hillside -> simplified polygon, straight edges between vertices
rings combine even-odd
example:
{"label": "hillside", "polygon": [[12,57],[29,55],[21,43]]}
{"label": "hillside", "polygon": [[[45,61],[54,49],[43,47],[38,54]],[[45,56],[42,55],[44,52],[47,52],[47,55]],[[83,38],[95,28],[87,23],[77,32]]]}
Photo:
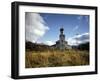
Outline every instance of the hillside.
{"label": "hillside", "polygon": [[[54,49],[50,46],[44,44],[40,44],[28,42],[26,42],[26,47],[25,62],[25,67],[28,68],[34,68],[47,67],[51,67],[66,66],[78,66],[89,65],[89,51],[86,50],[82,48],[82,50],[76,49],[63,50],[63,51],[55,49]],[[82,47],[84,47],[83,44]]]}
{"label": "hillside", "polygon": [[72,46],[73,49],[84,50],[89,51],[89,42],[84,43],[80,44],[77,46]]}
{"label": "hillside", "polygon": [[[51,50],[53,49],[58,50],[54,48],[55,45],[50,46],[42,43],[38,43],[26,42],[26,49],[31,51],[35,50],[33,51],[40,51]],[[85,42],[87,43],[80,44],[77,46],[72,46],[73,49],[84,50],[90,51],[89,50],[89,42]]]}
{"label": "hillside", "polygon": [[26,49],[30,51],[44,51],[51,48],[50,46],[44,44],[34,43],[30,42],[26,42]]}

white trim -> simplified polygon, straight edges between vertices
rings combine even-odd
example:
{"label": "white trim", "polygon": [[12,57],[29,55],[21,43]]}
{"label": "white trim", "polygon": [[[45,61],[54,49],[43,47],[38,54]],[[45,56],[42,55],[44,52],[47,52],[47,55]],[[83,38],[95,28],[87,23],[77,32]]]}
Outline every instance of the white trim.
{"label": "white trim", "polygon": [[[30,6],[20,6],[19,9],[19,74],[20,76],[27,75],[32,75],[47,74],[62,73],[67,73],[80,72],[95,71],[95,46],[94,42],[95,44],[95,38],[94,40],[95,36],[95,14],[94,10],[77,9],[67,8],[60,8],[46,7]],[[25,12],[35,12],[40,13],[38,12],[45,13],[50,13],[65,14],[74,14],[89,15],[90,17],[90,65],[84,66],[77,66],[71,67],[73,66],[61,67],[57,67],[41,68],[32,68],[26,69],[25,66]]]}

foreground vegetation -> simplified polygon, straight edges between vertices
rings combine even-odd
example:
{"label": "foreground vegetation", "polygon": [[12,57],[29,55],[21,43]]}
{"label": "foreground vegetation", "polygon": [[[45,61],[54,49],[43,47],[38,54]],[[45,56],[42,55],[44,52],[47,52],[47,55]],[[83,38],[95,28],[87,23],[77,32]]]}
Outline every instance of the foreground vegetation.
{"label": "foreground vegetation", "polygon": [[25,59],[25,67],[28,68],[44,67],[50,67],[65,66],[74,66],[85,65],[89,65],[89,52],[88,51],[84,51],[76,50],[71,49],[71,50],[60,51],[58,50],[49,51],[49,50],[41,52],[42,51],[38,52],[40,51],[32,51],[26,50],[26,53],[25,56],[26,54]]}

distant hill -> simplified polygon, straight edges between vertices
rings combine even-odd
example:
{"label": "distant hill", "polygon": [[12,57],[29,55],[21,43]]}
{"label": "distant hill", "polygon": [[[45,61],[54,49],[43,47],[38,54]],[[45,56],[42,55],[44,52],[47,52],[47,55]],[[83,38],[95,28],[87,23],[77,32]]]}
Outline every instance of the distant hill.
{"label": "distant hill", "polygon": [[80,44],[77,46],[72,46],[73,49],[85,50],[89,51],[89,42],[84,43]]}
{"label": "distant hill", "polygon": [[26,49],[31,51],[35,50],[33,51],[44,51],[50,49],[51,47],[47,45],[40,43],[33,43],[28,41],[27,43],[26,41]]}
{"label": "distant hill", "polygon": [[83,50],[89,50],[89,42],[81,44],[78,46],[78,49]]}
{"label": "distant hill", "polygon": [[[46,45],[42,43],[34,43],[27,41],[29,42],[26,42],[25,46],[26,44],[26,50],[33,51],[41,51],[50,50],[54,49],[55,45],[49,46],[50,45]],[[72,46],[72,50],[73,49],[85,50],[89,51],[89,42],[85,42],[87,43],[80,44],[77,46]]]}

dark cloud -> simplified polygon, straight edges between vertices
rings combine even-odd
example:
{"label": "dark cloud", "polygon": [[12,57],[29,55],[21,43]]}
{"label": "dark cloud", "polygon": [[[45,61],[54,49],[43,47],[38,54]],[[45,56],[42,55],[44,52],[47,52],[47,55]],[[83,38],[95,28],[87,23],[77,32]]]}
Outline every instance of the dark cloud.
{"label": "dark cloud", "polygon": [[74,37],[68,39],[69,44],[72,45],[77,45],[82,43],[89,42],[89,33],[82,33],[84,34],[74,36]]}

